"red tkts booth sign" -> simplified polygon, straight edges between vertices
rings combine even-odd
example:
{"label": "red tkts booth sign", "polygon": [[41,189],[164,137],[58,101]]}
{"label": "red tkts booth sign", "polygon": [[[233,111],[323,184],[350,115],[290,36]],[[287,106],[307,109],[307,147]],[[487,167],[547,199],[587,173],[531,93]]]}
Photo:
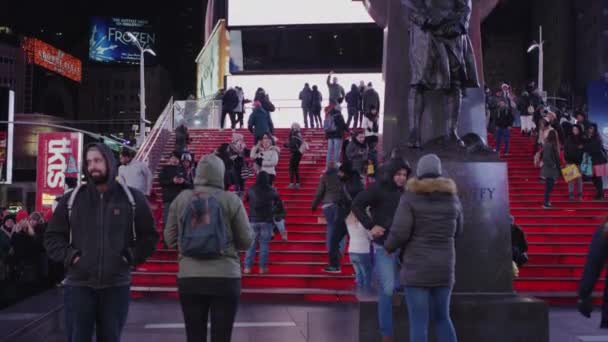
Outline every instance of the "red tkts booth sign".
{"label": "red tkts booth sign", "polygon": [[83,135],[80,133],[59,132],[55,133],[38,133],[37,177],[36,210],[42,212],[51,208],[56,197],[64,194],[65,188],[65,181],[67,173],[74,173],[71,177],[76,177],[80,180],[80,168],[82,157]]}

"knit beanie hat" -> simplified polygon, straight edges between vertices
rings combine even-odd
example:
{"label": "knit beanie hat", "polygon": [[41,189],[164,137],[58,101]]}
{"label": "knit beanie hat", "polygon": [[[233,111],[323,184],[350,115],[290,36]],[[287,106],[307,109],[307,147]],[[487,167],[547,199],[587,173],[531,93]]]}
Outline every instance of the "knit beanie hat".
{"label": "knit beanie hat", "polygon": [[416,176],[419,178],[436,178],[442,176],[442,168],[441,161],[437,155],[433,154],[428,154],[420,158],[417,165]]}

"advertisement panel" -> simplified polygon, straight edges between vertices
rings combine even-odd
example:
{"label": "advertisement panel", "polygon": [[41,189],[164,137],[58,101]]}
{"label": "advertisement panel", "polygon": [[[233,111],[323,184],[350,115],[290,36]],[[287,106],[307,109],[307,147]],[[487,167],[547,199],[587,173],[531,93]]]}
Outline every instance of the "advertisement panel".
{"label": "advertisement panel", "polygon": [[65,180],[68,175],[80,179],[80,173],[82,160],[83,138],[82,133],[62,132],[55,132],[51,133],[39,133],[38,138],[37,173],[36,211],[42,212],[51,208],[56,197],[64,194],[65,188]]}
{"label": "advertisement panel", "polygon": [[224,20],[219,20],[209,39],[201,51],[196,59],[197,67],[197,99],[206,99],[216,94],[219,89],[223,88],[224,78],[228,70],[229,58],[229,49],[227,33]]}
{"label": "advertisement panel", "polygon": [[[372,23],[374,22],[364,6],[362,2],[349,0],[317,0],[297,1],[275,0],[228,0],[228,27],[243,26],[264,26],[287,25],[302,25],[337,24],[360,23]],[[270,9],[262,15],[254,15],[254,13],[258,13],[261,9]]]}
{"label": "advertisement panel", "polygon": [[0,148],[0,184],[12,184],[13,154],[14,130],[14,124],[9,122],[14,122],[14,110],[15,92],[5,87],[0,87],[0,122]]}
{"label": "advertisement panel", "polygon": [[81,82],[82,78],[82,64],[79,59],[40,40],[39,39],[26,37],[23,42],[23,48],[28,54],[28,63],[33,63],[51,71],[55,72],[74,81]]}
{"label": "advertisement panel", "polygon": [[[157,37],[150,22],[144,19],[134,19],[107,17],[91,17],[91,29],[89,45],[89,56],[90,60],[99,62],[116,63],[139,64],[140,52],[134,41],[125,33],[131,32],[144,49],[155,49],[157,41]],[[146,64],[155,62],[155,57],[151,55],[146,55]]]}

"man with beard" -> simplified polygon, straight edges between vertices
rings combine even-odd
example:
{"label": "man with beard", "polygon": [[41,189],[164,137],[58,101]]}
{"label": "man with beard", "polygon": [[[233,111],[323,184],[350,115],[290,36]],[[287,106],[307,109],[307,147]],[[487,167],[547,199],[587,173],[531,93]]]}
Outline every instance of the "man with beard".
{"label": "man with beard", "polygon": [[91,341],[95,330],[98,341],[109,342],[118,342],[127,317],[129,303],[131,278],[130,271],[132,267],[145,261],[154,251],[158,238],[153,217],[143,194],[138,190],[124,186],[116,181],[116,161],[109,148],[103,144],[95,143],[86,147],[86,165],[84,170],[87,176],[87,184],[79,187],[64,196],[58,205],[45,234],[44,244],[50,258],[55,261],[64,263],[66,273],[64,293],[67,337],[69,341]]}

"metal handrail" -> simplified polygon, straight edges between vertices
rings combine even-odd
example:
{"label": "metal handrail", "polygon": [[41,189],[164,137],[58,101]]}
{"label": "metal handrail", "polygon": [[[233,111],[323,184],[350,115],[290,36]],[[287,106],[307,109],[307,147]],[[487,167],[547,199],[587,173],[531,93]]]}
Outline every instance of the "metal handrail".
{"label": "metal handrail", "polygon": [[150,133],[146,138],[142,146],[136,155],[135,159],[148,164],[151,169],[156,166],[150,165],[149,160],[151,152],[153,151],[162,135],[161,133],[165,130],[169,132],[173,130],[172,124],[173,120],[173,98],[171,98],[163,111],[161,115],[157,120]]}

